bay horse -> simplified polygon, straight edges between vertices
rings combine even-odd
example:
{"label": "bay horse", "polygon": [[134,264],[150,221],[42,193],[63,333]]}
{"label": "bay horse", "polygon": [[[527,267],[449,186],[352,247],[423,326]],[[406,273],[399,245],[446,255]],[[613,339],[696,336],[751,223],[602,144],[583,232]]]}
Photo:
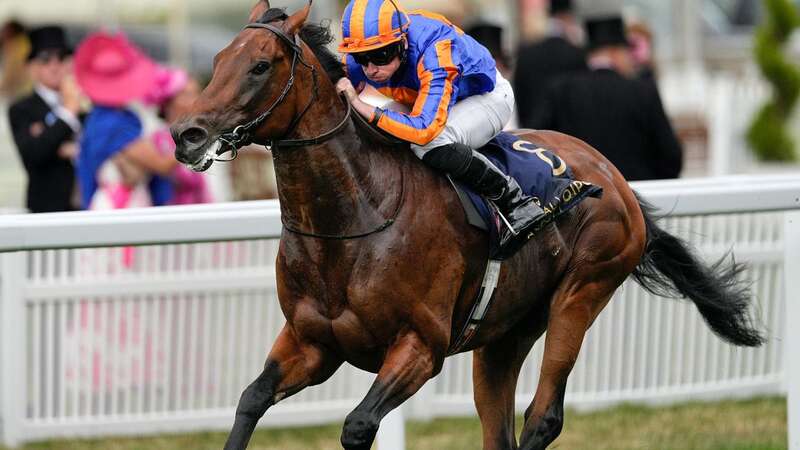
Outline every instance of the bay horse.
{"label": "bay horse", "polygon": [[[305,388],[325,381],[345,362],[378,375],[362,402],[346,417],[340,441],[345,450],[369,450],[382,419],[439,373],[468,317],[488,260],[487,233],[468,224],[461,203],[446,178],[421,164],[407,147],[380,142],[350,116],[351,108],[335,93],[334,82],[344,74],[339,60],[324,47],[332,39],[327,28],[306,23],[311,4],[290,16],[261,0],[251,11],[249,23],[215,59],[212,79],[187,116],[172,128],[178,160],[199,170],[207,169],[215,155],[251,142],[272,146],[284,227],[276,262],[278,297],[286,322],[267,357],[262,373],[242,393],[225,449],[245,449],[257,423],[271,405]],[[473,351],[474,399],[482,426],[484,450],[545,449],[561,432],[566,381],[576,361],[586,332],[629,274],[649,291],[691,299],[715,334],[735,345],[756,346],[764,340],[748,315],[749,291],[736,279],[743,266],[736,264],[703,265],[682,241],[659,228],[618,170],[596,150],[576,138],[554,132],[522,130],[517,135],[560,156],[572,169],[576,177],[604,188],[602,199],[588,199],[547,228],[504,263],[493,302],[481,328],[461,351]],[[547,331],[537,391],[526,413],[518,445],[515,431],[514,397],[518,373],[533,343]]]}

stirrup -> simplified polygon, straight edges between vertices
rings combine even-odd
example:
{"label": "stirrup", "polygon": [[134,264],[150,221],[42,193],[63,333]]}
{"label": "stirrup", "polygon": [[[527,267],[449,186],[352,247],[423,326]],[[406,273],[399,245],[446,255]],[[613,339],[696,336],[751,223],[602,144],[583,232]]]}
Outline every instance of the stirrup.
{"label": "stirrup", "polygon": [[519,236],[520,233],[513,228],[513,227],[505,216],[496,205],[493,204],[493,205],[498,215],[504,223],[508,230],[515,236]]}
{"label": "stirrup", "polygon": [[499,247],[497,253],[494,257],[503,260],[513,256],[533,238],[541,232],[549,224],[553,222],[547,220],[546,223],[535,226],[526,230],[524,235],[519,233],[511,232],[507,234],[500,232]]}

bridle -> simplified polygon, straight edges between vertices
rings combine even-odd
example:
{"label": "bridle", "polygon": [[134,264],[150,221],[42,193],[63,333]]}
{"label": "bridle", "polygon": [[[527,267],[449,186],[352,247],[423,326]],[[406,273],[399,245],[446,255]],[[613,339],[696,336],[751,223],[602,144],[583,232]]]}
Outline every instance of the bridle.
{"label": "bridle", "polygon": [[[312,95],[301,113],[294,118],[285,135],[290,135],[296,128],[303,117],[318,97],[318,87],[317,72],[315,66],[307,62],[302,56],[301,39],[297,36],[291,37],[282,30],[274,25],[261,23],[252,23],[245,26],[245,29],[252,28],[268,29],[286,43],[293,52],[290,76],[283,90],[268,109],[249,122],[235,127],[230,131],[222,134],[218,139],[225,144],[217,152],[217,157],[231,151],[231,157],[223,159],[216,158],[217,161],[231,161],[237,157],[239,149],[254,142],[252,132],[264,122],[285,99],[294,85],[295,77],[295,71],[298,61],[311,71],[313,83]],[[345,100],[346,108],[346,113],[343,119],[332,129],[314,138],[306,139],[275,139],[267,141],[266,146],[273,150],[279,147],[300,147],[320,144],[330,139],[343,129],[350,118],[352,109],[350,102]]]}
{"label": "bridle", "polygon": [[[252,143],[252,131],[258,128],[284,100],[294,85],[297,62],[309,69],[312,73],[313,85],[312,95],[301,113],[297,115],[290,125],[285,135],[290,135],[298,125],[300,121],[318,97],[318,85],[316,68],[302,57],[301,39],[297,36],[291,37],[279,28],[270,24],[258,23],[250,23],[245,28],[259,28],[271,31],[287,44],[293,53],[290,76],[285,87],[269,108],[248,123],[234,127],[231,131],[222,134],[218,139],[224,143],[217,152],[217,157],[231,151],[231,158],[224,159],[216,158],[217,161],[230,161],[236,158],[238,154],[238,149]],[[405,177],[401,170],[401,188],[400,197],[394,213],[380,225],[370,231],[348,235],[334,235],[306,232],[295,228],[287,224],[282,217],[282,222],[285,229],[293,233],[307,237],[332,240],[348,240],[366,237],[386,230],[395,223],[404,203],[405,195]],[[274,151],[278,148],[311,146],[320,144],[330,139],[341,131],[347,124],[352,114],[352,105],[347,99],[343,99],[346,106],[346,113],[343,119],[332,129],[314,138],[308,139],[284,139],[267,141],[266,146]]]}

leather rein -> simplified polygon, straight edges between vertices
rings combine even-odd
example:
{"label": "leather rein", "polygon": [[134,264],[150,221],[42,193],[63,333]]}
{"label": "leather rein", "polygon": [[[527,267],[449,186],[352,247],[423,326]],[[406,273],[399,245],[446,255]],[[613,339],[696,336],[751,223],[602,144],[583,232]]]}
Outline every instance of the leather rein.
{"label": "leather rein", "polygon": [[[285,135],[291,134],[298,125],[303,117],[318,97],[318,87],[317,72],[315,66],[307,62],[303,57],[299,37],[292,38],[279,28],[270,24],[252,23],[245,26],[245,29],[252,28],[266,29],[272,32],[287,44],[293,53],[290,76],[281,93],[271,106],[250,122],[235,127],[230,131],[222,134],[218,139],[224,143],[217,152],[217,157],[231,151],[231,157],[224,159],[215,159],[219,161],[231,161],[237,157],[239,149],[252,143],[253,141],[252,131],[258,128],[274,111],[285,99],[294,85],[295,77],[295,71],[298,61],[312,72],[313,88],[311,97],[301,113],[294,118]],[[343,119],[332,129],[314,138],[306,139],[288,139],[270,140],[264,145],[271,149],[282,147],[299,147],[320,144],[330,139],[342,130],[346,125],[351,116],[352,108],[350,102],[345,101],[347,110]]]}

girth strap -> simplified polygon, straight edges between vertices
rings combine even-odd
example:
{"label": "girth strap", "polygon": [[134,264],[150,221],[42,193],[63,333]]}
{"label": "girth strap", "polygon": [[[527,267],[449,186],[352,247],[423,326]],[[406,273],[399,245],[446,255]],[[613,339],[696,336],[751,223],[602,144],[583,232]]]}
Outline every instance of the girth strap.
{"label": "girth strap", "polygon": [[481,288],[475,301],[465,324],[462,330],[448,351],[448,356],[458,353],[466,347],[477,332],[482,322],[485,317],[498,284],[500,271],[502,267],[502,261],[490,259],[487,264],[486,270]]}

